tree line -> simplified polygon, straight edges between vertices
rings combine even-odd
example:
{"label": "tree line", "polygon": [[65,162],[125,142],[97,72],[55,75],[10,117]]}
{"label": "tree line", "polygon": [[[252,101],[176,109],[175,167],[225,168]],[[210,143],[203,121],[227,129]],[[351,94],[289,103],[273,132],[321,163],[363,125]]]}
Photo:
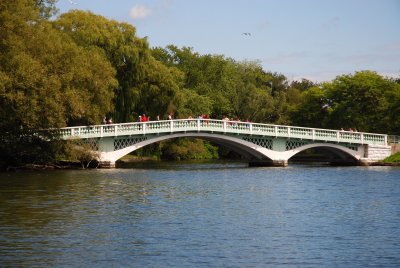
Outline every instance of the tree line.
{"label": "tree line", "polygon": [[[256,122],[327,128],[355,128],[360,131],[396,134],[400,134],[400,80],[384,77],[373,71],[363,71],[341,75],[329,82],[318,83],[303,79],[299,81],[290,81],[282,74],[264,70],[258,61],[237,61],[222,55],[198,54],[193,48],[170,45],[166,47],[151,47],[147,39],[138,37],[134,26],[85,11],[75,10],[56,16],[55,0],[16,0],[0,2],[0,152],[2,165],[49,161],[67,157],[70,151],[63,142],[45,142],[34,135],[36,130],[70,126],[100,124],[104,116],[111,117],[115,123],[136,121],[139,115],[145,114],[153,118],[173,113],[176,119],[202,114],[221,119],[226,116]],[[196,140],[167,141],[148,147],[146,151],[166,158],[189,158],[218,157],[214,145]]]}

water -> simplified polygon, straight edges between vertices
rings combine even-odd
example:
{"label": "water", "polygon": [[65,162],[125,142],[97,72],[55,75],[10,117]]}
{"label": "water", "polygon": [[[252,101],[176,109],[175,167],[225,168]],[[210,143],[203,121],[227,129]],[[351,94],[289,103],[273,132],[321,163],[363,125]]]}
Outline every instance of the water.
{"label": "water", "polygon": [[0,266],[29,267],[67,266],[72,267],[292,267],[400,267],[400,169],[393,167],[345,167],[291,166],[284,168],[248,168],[242,163],[208,164],[168,163],[161,167],[105,170],[0,173]]}

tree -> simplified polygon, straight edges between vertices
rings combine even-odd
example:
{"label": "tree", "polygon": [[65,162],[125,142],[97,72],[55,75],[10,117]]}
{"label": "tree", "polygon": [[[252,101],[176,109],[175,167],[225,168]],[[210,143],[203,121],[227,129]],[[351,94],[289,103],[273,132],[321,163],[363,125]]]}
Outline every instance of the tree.
{"label": "tree", "polygon": [[326,91],[326,95],[329,100],[329,109],[331,110],[328,125],[335,128],[345,127],[370,132],[381,132],[387,127],[384,119],[385,115],[388,110],[388,100],[385,96],[385,93],[392,89],[392,83],[376,73],[371,71],[356,72],[354,75],[345,75],[339,76],[329,84],[325,84]]}
{"label": "tree", "polygon": [[93,161],[97,161],[98,162],[100,158],[100,153],[94,150],[93,146],[88,142],[84,140],[70,140],[64,142],[63,152],[65,157],[70,161],[76,161],[80,163],[83,169],[84,168],[88,168]]}
{"label": "tree", "polygon": [[299,90],[299,91],[303,92],[315,86],[317,86],[318,85],[308,79],[304,79],[304,78],[300,80],[302,81],[292,81],[290,84],[290,88],[294,88]]}
{"label": "tree", "polygon": [[48,19],[52,16],[56,15],[58,11],[58,10],[55,5],[55,3],[58,1],[56,0],[35,0],[37,8],[38,6],[40,13],[40,14],[43,18]]}
{"label": "tree", "polygon": [[337,77],[331,82],[327,82],[315,87],[310,88],[302,93],[303,100],[294,110],[292,114],[292,119],[295,124],[313,127],[356,129],[362,131],[369,132],[388,133],[398,133],[399,111],[399,100],[400,92],[399,85],[390,79],[385,78],[372,71],[361,71],[351,75],[342,75]]}
{"label": "tree", "polygon": [[[73,123],[86,124],[92,124],[98,122],[105,111],[111,109],[113,93],[116,83],[114,70],[103,55],[94,49],[86,50],[79,47],[66,35],[54,29],[48,20],[41,18],[35,1],[20,0],[0,2],[0,20],[2,27],[0,34],[0,129],[3,141],[0,145],[3,156],[9,162],[17,162],[28,157],[21,157],[4,147],[13,148],[16,152],[23,151],[28,154],[27,148],[40,144],[34,134],[39,129],[62,127]],[[31,150],[33,160],[35,157],[35,150]]]}
{"label": "tree", "polygon": [[328,126],[326,124],[327,118],[329,114],[328,105],[328,101],[326,97],[324,89],[321,87],[313,87],[302,93],[302,103],[297,106],[292,112],[290,117],[291,117],[292,124],[300,126],[309,127],[314,127],[319,128]]}
{"label": "tree", "polygon": [[207,96],[200,95],[192,90],[184,89],[179,91],[177,98],[177,112],[178,110],[177,116],[181,118],[187,118],[190,116],[195,117],[202,114],[211,114],[213,104],[211,99]]}
{"label": "tree", "polygon": [[143,79],[138,86],[139,90],[138,92],[135,113],[138,114],[143,111],[154,118],[158,115],[162,116],[171,113],[175,113],[179,100],[179,93],[182,87],[184,74],[176,68],[172,67],[168,67],[164,65],[151,56],[150,56],[145,70]]}

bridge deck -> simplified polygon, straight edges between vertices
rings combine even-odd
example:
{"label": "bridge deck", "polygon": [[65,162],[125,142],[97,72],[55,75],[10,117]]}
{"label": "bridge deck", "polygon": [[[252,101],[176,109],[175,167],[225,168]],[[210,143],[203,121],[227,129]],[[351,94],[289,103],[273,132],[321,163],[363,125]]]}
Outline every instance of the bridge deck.
{"label": "bridge deck", "polygon": [[278,138],[279,137],[291,139],[303,139],[315,141],[359,144],[364,144],[387,145],[387,134],[381,134],[344,131],[326,129],[308,128],[302,127],[266,124],[210,119],[180,119],[176,120],[172,120],[126,123],[103,125],[83,126],[62,128],[57,131],[62,139],[80,139],[138,135],[159,134],[164,134],[186,132],[203,132],[221,134],[230,134],[247,135]]}

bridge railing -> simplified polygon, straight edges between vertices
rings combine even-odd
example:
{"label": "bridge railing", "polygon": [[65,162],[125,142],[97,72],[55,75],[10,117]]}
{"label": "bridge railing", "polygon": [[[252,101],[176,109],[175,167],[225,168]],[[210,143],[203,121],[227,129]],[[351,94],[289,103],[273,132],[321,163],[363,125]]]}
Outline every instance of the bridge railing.
{"label": "bridge railing", "polygon": [[276,125],[246,122],[209,119],[179,119],[177,120],[170,120],[126,123],[105,125],[83,126],[62,128],[57,130],[57,134],[63,139],[82,138],[97,138],[115,136],[156,134],[165,133],[194,132],[210,132],[215,133],[252,135],[313,140],[327,142],[365,144],[369,144],[388,145],[388,136],[385,134],[381,134],[345,131],[325,129],[309,128],[293,126]]}
{"label": "bridge railing", "polygon": [[388,143],[391,144],[400,144],[400,136],[394,135],[388,135]]}

